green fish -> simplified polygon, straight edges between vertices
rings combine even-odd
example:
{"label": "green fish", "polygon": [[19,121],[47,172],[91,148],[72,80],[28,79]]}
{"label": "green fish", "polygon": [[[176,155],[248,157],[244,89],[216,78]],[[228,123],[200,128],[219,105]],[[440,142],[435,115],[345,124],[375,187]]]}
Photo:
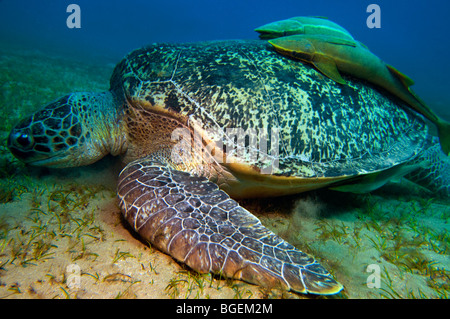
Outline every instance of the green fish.
{"label": "green fish", "polygon": [[415,83],[408,77],[393,67],[385,63],[359,42],[352,40],[347,40],[337,37],[321,35],[293,35],[269,40],[269,43],[274,47],[276,51],[284,55],[312,64],[324,75],[341,84],[346,84],[346,81],[341,76],[340,72],[346,73],[357,78],[365,80],[374,84],[384,89],[400,99],[413,109],[421,114],[436,125],[442,148],[446,155],[450,153],[450,123],[445,121],[437,116],[409,87]]}
{"label": "green fish", "polygon": [[350,40],[354,40],[351,34],[341,26],[323,17],[294,17],[289,19],[273,22],[262,26],[255,29],[256,32],[260,33],[259,37],[262,39],[271,39],[280,37],[300,34],[313,35],[327,35]]}

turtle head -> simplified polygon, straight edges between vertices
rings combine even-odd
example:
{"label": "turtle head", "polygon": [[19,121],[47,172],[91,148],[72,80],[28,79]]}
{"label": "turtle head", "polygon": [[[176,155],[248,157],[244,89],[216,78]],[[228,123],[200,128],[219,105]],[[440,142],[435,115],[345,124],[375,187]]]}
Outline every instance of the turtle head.
{"label": "turtle head", "polygon": [[63,97],[49,104],[38,111],[23,119],[11,130],[8,140],[8,147],[14,156],[26,163],[35,166],[62,167],[71,167],[91,164],[109,153],[119,154],[125,146],[122,136],[118,118],[121,112],[116,100],[110,92],[102,93],[73,93]]}

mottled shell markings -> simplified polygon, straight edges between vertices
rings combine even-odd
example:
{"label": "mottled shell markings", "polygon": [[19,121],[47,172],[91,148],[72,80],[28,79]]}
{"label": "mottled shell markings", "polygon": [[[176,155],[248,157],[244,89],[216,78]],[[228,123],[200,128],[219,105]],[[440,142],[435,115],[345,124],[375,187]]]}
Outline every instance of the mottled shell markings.
{"label": "mottled shell markings", "polygon": [[[235,41],[204,44],[154,46],[133,52],[123,63],[122,79],[111,81],[122,82],[125,95],[137,103],[146,102],[153,106],[172,111],[188,118],[191,123],[201,124],[203,130],[214,129],[216,133],[208,137],[226,144],[232,142],[233,136],[227,135],[227,129],[232,128],[270,132],[274,128],[279,129],[279,166],[276,175],[309,177],[352,175],[385,169],[393,164],[383,162],[387,154],[397,154],[391,158],[394,162],[401,163],[413,153],[419,152],[426,132],[423,121],[410,116],[409,111],[401,108],[383,95],[358,82],[348,81],[349,86],[343,86],[323,77],[311,67],[283,57],[269,50],[263,42],[259,44]],[[249,160],[255,157],[241,157],[240,162],[258,166],[263,164]]]}

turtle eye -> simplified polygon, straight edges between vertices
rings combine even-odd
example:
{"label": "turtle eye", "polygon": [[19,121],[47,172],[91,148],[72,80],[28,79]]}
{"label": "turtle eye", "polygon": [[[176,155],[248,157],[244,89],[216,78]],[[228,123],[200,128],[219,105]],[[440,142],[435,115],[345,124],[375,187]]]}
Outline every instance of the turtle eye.
{"label": "turtle eye", "polygon": [[25,149],[30,148],[33,144],[33,137],[26,133],[21,133],[16,137],[15,141],[17,145]]}

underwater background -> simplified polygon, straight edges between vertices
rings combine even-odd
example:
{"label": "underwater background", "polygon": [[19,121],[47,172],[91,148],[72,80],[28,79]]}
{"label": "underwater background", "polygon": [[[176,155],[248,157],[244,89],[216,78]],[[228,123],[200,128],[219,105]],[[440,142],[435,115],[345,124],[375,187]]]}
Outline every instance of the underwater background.
{"label": "underwater background", "polygon": [[[116,198],[115,187],[120,166],[115,159],[109,157],[92,166],[67,170],[55,170],[28,167],[13,158],[5,145],[10,128],[23,116],[59,97],[73,91],[102,91],[109,89],[109,78],[115,65],[127,52],[154,42],[187,42],[232,39],[257,39],[255,28],[267,23],[296,16],[324,16],[341,25],[379,57],[415,80],[413,90],[441,117],[450,121],[449,15],[450,3],[442,0],[369,0],[324,1],[278,0],[195,0],[191,1],[97,0],[0,0],[0,298],[302,298],[306,296],[278,291],[268,291],[237,281],[227,281],[207,275],[199,275],[135,238],[122,224]],[[256,214],[266,226],[293,244],[315,256],[346,287],[336,298],[448,298],[450,289],[450,207],[448,199],[437,198],[413,185],[398,181],[369,194],[359,195],[337,193],[325,190],[281,198],[243,201],[242,205]],[[77,3],[81,9],[81,28],[69,29],[66,24],[68,4]],[[373,3],[381,7],[381,29],[367,27],[367,6]],[[367,267],[373,263],[381,267],[381,288],[369,288]]]}

